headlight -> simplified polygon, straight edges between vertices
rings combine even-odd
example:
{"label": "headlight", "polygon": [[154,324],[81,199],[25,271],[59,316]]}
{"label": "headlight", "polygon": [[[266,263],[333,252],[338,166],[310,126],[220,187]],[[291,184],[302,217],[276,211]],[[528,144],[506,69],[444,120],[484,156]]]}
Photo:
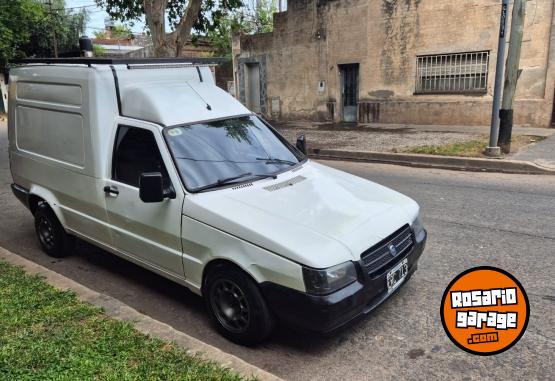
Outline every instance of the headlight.
{"label": "headlight", "polygon": [[328,294],[340,289],[354,282],[357,278],[357,273],[353,262],[347,262],[342,264],[325,269],[313,269],[303,267],[303,274],[305,286],[308,293],[321,295],[324,294]]}
{"label": "headlight", "polygon": [[422,239],[420,238],[424,231],[424,228],[421,219],[420,215],[413,221],[412,226],[417,241],[419,241]]}

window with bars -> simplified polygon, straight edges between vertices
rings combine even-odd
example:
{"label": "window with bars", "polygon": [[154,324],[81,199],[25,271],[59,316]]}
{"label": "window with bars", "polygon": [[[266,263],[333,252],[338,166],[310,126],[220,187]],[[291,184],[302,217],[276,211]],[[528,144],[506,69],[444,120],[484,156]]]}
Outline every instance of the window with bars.
{"label": "window with bars", "polygon": [[483,94],[487,92],[487,88],[490,52],[488,51],[419,56],[417,58],[416,83],[416,94]]}

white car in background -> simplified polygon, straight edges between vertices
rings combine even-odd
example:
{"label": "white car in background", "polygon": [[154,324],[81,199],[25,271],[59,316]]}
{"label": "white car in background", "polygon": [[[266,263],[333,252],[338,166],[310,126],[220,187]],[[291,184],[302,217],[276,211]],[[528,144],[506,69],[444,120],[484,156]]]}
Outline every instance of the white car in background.
{"label": "white car in background", "polygon": [[308,159],[302,139],[294,148],[273,128],[215,85],[210,67],[171,60],[52,59],[23,61],[10,71],[9,116],[9,148],[14,194],[29,208],[34,217],[38,239],[46,253],[57,258],[71,253],[74,236],[89,242],[181,284],[205,298],[208,310],[221,334],[236,342],[251,345],[267,338],[277,320],[319,332],[331,332],[380,305],[414,273],[426,242],[426,233],[419,219],[419,205],[408,197],[364,179],[322,165]]}

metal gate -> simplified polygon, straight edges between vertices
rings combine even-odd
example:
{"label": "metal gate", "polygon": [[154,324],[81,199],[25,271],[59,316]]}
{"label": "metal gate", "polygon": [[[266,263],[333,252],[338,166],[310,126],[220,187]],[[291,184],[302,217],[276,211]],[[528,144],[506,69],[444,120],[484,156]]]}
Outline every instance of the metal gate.
{"label": "metal gate", "polygon": [[359,64],[347,64],[343,65],[338,65],[341,79],[342,120],[346,122],[356,122],[357,118],[358,89],[359,75]]}
{"label": "metal gate", "polygon": [[247,108],[256,113],[261,113],[260,81],[260,65],[257,63],[247,63],[245,66],[245,90],[246,104]]}

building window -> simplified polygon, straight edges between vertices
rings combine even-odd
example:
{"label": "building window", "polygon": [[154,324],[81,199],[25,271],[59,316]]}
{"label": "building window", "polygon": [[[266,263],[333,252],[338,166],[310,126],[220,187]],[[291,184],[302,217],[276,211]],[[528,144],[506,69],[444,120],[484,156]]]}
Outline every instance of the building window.
{"label": "building window", "polygon": [[488,74],[490,51],[482,51],[480,52],[473,52],[449,54],[418,56],[417,60],[416,83],[416,94],[483,94],[487,92]]}

